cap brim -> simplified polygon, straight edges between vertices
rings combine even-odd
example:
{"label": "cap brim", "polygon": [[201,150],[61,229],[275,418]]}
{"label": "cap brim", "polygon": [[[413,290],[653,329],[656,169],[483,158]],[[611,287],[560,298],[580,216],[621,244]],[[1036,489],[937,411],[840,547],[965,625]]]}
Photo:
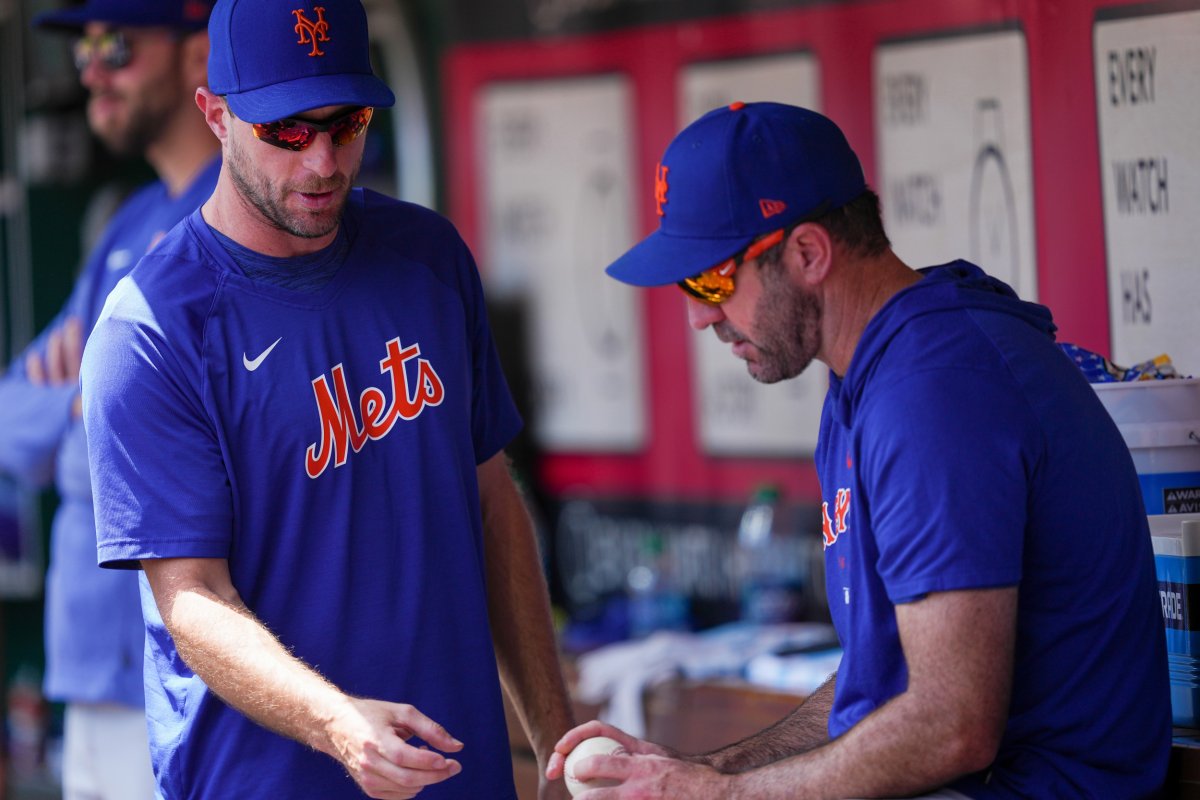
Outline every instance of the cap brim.
{"label": "cap brim", "polygon": [[693,276],[722,262],[749,246],[755,239],[753,235],[730,238],[687,238],[666,235],[660,230],[647,237],[607,267],[606,273],[617,280],[635,286],[648,287],[669,285]]}
{"label": "cap brim", "polygon": [[45,13],[35,16],[31,24],[37,28],[77,33],[83,30],[89,23],[100,22],[112,25],[138,28],[164,26],[177,28],[201,30],[207,26],[207,19],[199,20],[192,24],[181,24],[176,17],[157,19],[152,18],[140,11],[132,11],[127,14],[116,12],[111,13],[101,10],[81,6],[63,10]]}
{"label": "cap brim", "polygon": [[307,76],[295,80],[237,93],[230,93],[225,97],[234,114],[245,121],[253,123],[271,122],[317,108],[343,105],[380,107],[391,107],[396,101],[392,91],[373,74],[349,74]]}

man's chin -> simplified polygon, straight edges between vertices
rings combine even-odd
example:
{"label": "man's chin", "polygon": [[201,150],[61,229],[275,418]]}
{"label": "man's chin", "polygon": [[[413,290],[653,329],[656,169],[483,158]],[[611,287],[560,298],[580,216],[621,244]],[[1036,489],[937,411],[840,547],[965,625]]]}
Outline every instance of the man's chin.
{"label": "man's chin", "polygon": [[769,385],[783,380],[783,376],[765,371],[756,362],[748,361],[746,363],[748,373],[756,382]]}
{"label": "man's chin", "polygon": [[303,238],[318,239],[333,233],[338,228],[342,215],[342,208],[338,207],[336,213],[324,212],[318,215],[313,214],[294,215],[291,221],[290,232]]}

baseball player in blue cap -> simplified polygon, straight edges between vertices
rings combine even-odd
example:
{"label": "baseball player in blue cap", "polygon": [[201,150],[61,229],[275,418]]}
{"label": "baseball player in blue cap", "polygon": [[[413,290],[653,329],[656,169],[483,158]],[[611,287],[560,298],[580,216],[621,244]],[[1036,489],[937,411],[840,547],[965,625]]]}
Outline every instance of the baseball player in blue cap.
{"label": "baseball player in blue cap", "polygon": [[582,725],[559,742],[548,776],[560,777],[564,756],[586,736],[609,735],[624,744],[629,756],[595,756],[574,766],[576,779],[612,781],[577,800],[771,798],[1146,798],[1157,796],[1166,772],[1172,734],[1166,656],[1147,522],[1135,469],[1120,434],[1078,369],[1056,346],[1051,314],[965,261],[914,271],[893,253],[858,160],[837,125],[814,111],[773,103],[737,104],[710,112],[680,133],[667,149],[654,178],[660,228],[608,267],[609,275],[637,286],[679,285],[694,329],[711,328],[761,383],[790,379],[818,360],[831,370],[815,459],[821,483],[827,602],[845,653],[837,673],[786,719],[752,737],[710,754],[682,759],[597,721]]}
{"label": "baseball player in blue cap", "polygon": [[[106,567],[141,567],[147,638],[147,717],[159,797],[169,800],[246,797],[515,799],[501,678],[543,766],[572,721],[554,644],[547,594],[528,513],[508,471],[504,448],[521,426],[497,359],[473,257],[449,222],[436,213],[353,187],[374,109],[392,105],[393,94],[371,71],[366,14],[359,0],[218,0],[210,21],[209,83],[195,97],[225,156],[216,190],[202,208],[182,222],[114,291],[83,358],[84,414],[91,445],[100,562]],[[541,797],[566,797],[561,785],[546,782]]]}
{"label": "baseball player in blue cap", "polygon": [[145,728],[142,673],[144,633],[137,583],[131,576],[97,568],[94,517],[83,424],[79,414],[78,378],[81,349],[110,290],[167,231],[211,194],[219,171],[218,142],[194,111],[195,86],[206,84],[208,4],[194,0],[91,0],[81,5],[36,17],[36,26],[73,34],[75,61],[88,94],[87,117],[91,129],[113,152],[146,158],[159,178],[130,196],[116,212],[83,266],[68,300],[51,325],[20,355],[0,382],[0,468],[32,483],[54,481],[60,500],[53,522],[45,597],[46,697],[66,703],[63,767],[66,800],[138,800],[154,796]]}

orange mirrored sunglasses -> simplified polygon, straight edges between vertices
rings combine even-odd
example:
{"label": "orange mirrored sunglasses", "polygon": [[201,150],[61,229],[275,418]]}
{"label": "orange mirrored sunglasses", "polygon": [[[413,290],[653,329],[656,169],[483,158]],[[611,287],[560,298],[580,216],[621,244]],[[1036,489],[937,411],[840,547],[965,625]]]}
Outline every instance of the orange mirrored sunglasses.
{"label": "orange mirrored sunglasses", "polygon": [[692,277],[679,281],[680,288],[689,295],[703,302],[715,305],[725,302],[731,297],[736,288],[734,276],[739,266],[747,261],[756,259],[769,249],[783,240],[785,229],[779,229],[756,240],[742,252]]}
{"label": "orange mirrored sunglasses", "polygon": [[330,133],[334,145],[340,147],[348,144],[358,138],[366,129],[373,116],[373,107],[361,107],[322,123],[305,120],[289,118],[267,123],[253,123],[252,128],[255,137],[264,142],[287,150],[302,151],[311,145],[319,133],[326,132]]}

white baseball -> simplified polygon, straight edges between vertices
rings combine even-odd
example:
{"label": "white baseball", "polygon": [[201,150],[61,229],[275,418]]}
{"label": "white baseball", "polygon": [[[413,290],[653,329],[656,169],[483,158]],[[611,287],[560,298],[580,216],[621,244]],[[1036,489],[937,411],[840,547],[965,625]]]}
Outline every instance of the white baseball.
{"label": "white baseball", "polygon": [[627,752],[621,744],[612,738],[601,736],[597,736],[582,741],[566,756],[564,767],[564,776],[568,790],[573,797],[588,789],[607,787],[617,785],[615,781],[600,779],[582,782],[575,778],[575,766],[582,760],[595,755],[621,755]]}

